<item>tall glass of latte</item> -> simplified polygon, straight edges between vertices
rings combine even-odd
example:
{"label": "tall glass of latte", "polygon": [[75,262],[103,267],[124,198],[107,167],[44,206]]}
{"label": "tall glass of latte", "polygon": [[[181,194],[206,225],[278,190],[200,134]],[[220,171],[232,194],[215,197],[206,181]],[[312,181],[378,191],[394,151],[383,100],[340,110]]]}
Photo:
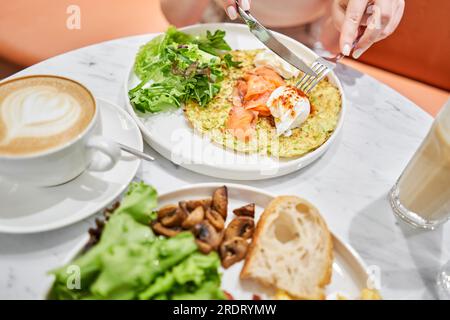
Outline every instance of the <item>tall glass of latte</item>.
{"label": "tall glass of latte", "polygon": [[438,115],[435,120],[428,134],[391,191],[390,198],[393,209],[395,214],[413,226],[429,229],[433,229],[447,220],[450,216],[450,99]]}

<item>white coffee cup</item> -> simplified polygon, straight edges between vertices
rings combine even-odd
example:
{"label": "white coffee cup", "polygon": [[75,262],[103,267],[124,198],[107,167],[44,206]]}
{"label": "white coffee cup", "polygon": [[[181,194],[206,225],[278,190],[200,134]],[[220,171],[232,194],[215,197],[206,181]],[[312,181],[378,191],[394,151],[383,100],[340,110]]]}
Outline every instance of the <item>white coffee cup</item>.
{"label": "white coffee cup", "polygon": [[[61,81],[69,81],[83,90],[91,97],[95,108],[92,118],[85,128],[73,138],[63,143],[47,149],[29,154],[4,154],[0,153],[0,176],[4,177],[15,182],[40,186],[53,186],[65,183],[77,177],[86,170],[97,171],[105,171],[110,169],[116,164],[120,157],[120,150],[119,146],[108,138],[101,136],[101,124],[98,107],[92,94],[86,87],[75,81],[63,77],[44,75],[38,75],[13,79],[6,82],[0,83],[0,89],[8,82],[12,82],[16,83],[22,81],[30,81],[30,79],[36,81],[41,78],[51,82],[53,78],[56,82]],[[2,112],[1,104],[2,102],[0,99],[0,112]]]}

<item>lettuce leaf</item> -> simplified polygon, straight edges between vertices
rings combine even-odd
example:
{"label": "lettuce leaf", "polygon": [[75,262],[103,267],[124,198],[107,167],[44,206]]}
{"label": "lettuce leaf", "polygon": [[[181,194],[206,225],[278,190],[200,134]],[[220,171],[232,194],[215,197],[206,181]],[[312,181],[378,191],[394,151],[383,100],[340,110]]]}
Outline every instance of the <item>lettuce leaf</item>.
{"label": "lettuce leaf", "polygon": [[[199,253],[193,234],[189,232],[182,232],[173,238],[156,237],[148,224],[154,219],[154,210],[157,205],[157,193],[153,187],[140,182],[131,184],[120,205],[110,217],[103,229],[99,242],[66,266],[53,271],[55,281],[48,297],[52,299],[173,299],[179,296],[194,297],[194,296],[215,299],[222,299],[223,294],[220,288],[220,275],[218,271],[220,261],[216,252],[206,256]],[[78,268],[80,287],[71,288],[70,284],[74,276],[69,270],[73,267]]]}
{"label": "lettuce leaf", "polygon": [[[192,298],[196,297],[206,299],[224,299],[224,295],[220,287],[220,276],[217,271],[220,264],[220,260],[216,252],[206,255],[196,252],[191,255],[181,263],[177,265],[160,277],[143,292],[139,296],[140,299],[148,299],[163,295],[169,299],[178,299],[191,297]],[[203,285],[209,283],[206,287]]]}
{"label": "lettuce leaf", "polygon": [[136,182],[131,184],[126,195],[123,199],[120,205],[115,212],[116,215],[121,214],[127,214],[132,217],[136,221],[143,224],[148,224],[151,220],[152,213],[153,209],[157,207],[157,191],[152,187],[142,182],[136,183]]}
{"label": "lettuce leaf", "polygon": [[209,31],[203,36],[193,36],[180,31],[171,25],[165,33],[153,39],[140,48],[136,56],[134,70],[141,81],[137,86],[129,91],[129,99],[136,110],[142,113],[153,113],[163,111],[173,107],[180,107],[182,103],[189,101],[195,101],[204,107],[220,90],[220,83],[223,79],[223,67],[236,66],[228,56],[224,62],[222,55],[232,49],[225,40],[225,32],[219,29],[213,33]]}
{"label": "lettuce leaf", "polygon": [[190,232],[186,232],[169,239],[161,238],[156,239],[150,246],[134,242],[116,246],[101,256],[103,268],[101,273],[93,284],[91,290],[95,295],[111,299],[132,299],[136,297],[139,291],[146,287],[162,273],[182,260],[197,250],[194,237]]}

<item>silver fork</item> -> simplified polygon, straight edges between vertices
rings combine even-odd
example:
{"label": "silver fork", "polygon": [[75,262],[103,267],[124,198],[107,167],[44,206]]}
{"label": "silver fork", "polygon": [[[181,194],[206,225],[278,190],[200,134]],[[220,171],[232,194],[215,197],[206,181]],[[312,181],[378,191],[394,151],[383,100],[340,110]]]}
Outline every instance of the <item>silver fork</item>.
{"label": "silver fork", "polygon": [[[341,52],[333,57],[319,57],[315,60],[311,66],[311,68],[317,75],[316,77],[309,75],[305,73],[301,79],[297,82],[296,87],[302,91],[308,93],[331,71],[336,67],[338,61],[342,59],[344,56]],[[360,27],[358,31],[358,35],[353,43],[351,48],[351,52],[353,51],[364,33],[365,27]]]}

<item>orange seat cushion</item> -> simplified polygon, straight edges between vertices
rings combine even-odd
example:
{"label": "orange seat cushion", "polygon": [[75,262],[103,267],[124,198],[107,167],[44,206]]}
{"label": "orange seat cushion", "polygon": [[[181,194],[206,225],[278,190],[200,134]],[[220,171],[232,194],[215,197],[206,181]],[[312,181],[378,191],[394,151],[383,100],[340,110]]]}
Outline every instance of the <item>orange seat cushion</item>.
{"label": "orange seat cushion", "polygon": [[[161,10],[159,0],[40,0],[16,0],[12,1],[2,1],[0,12],[0,57],[23,66],[27,66],[64,52],[91,44],[116,38],[139,34],[164,31],[167,27],[168,23]],[[67,22],[71,15],[67,10],[70,5],[77,5],[80,9],[80,29],[67,29]]]}
{"label": "orange seat cushion", "polygon": [[394,89],[415,103],[424,110],[433,116],[435,116],[444,104],[450,97],[450,93],[447,91],[396,74],[353,60],[346,58],[341,62],[373,77]]}

